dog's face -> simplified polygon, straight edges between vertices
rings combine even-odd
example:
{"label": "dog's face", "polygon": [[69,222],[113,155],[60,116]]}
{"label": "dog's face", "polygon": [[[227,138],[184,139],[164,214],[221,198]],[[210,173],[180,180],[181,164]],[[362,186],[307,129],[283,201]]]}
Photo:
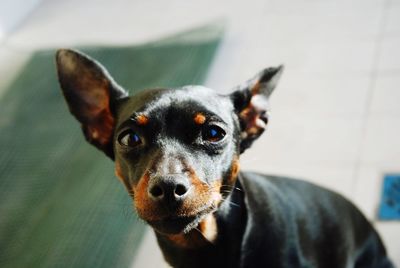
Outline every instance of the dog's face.
{"label": "dog's face", "polygon": [[238,88],[230,95],[221,95],[210,89],[198,86],[189,86],[178,89],[155,89],[143,91],[131,97],[120,87],[116,84],[101,65],[83,54],[70,50],[60,50],[57,54],[57,64],[60,83],[70,110],[81,123],[86,139],[115,161],[116,173],[132,196],[138,214],[159,232],[167,234],[186,232],[197,226],[202,219],[217,209],[233,188],[239,168],[238,157],[257,138],[262,134],[268,121],[267,100],[281,73],[282,67],[266,69],[244,85]]}
{"label": "dog's face", "polygon": [[117,119],[114,135],[114,155],[119,175],[133,195],[135,207],[139,215],[157,229],[163,232],[178,232],[196,226],[200,219],[217,208],[223,197],[221,189],[229,189],[232,185],[237,172],[237,161],[235,157],[238,153],[238,128],[237,123],[234,119],[234,109],[232,103],[228,97],[220,96],[210,89],[199,87],[189,87],[179,90],[169,89],[143,91],[137,95],[122,101],[116,111]]}

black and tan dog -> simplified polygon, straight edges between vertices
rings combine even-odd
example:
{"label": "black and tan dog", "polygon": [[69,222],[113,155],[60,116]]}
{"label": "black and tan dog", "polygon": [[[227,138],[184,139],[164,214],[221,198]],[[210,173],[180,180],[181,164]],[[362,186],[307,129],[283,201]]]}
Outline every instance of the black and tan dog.
{"label": "black and tan dog", "polygon": [[393,267],[387,257],[385,249],[377,233],[361,213],[347,200],[335,193],[303,181],[239,171],[239,157],[263,132],[268,122],[268,98],[275,87],[282,72],[282,67],[266,69],[228,95],[221,95],[210,89],[198,86],[188,86],[177,89],[154,89],[143,91],[131,97],[116,83],[99,63],[85,55],[72,50],[58,50],[56,59],[60,84],[71,112],[81,123],[86,140],[101,150],[115,162],[116,173],[132,197],[137,214],[154,228],[160,246],[166,260],[174,267],[322,267],[342,268],[346,267],[373,268]]}

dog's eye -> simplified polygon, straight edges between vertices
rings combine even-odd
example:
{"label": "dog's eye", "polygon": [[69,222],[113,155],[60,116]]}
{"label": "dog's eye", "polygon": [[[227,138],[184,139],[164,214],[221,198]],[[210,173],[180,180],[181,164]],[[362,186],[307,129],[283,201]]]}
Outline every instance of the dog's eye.
{"label": "dog's eye", "polygon": [[214,125],[210,125],[212,126],[207,126],[203,131],[202,135],[204,140],[211,142],[217,142],[223,139],[226,134],[226,133],[221,127]]}
{"label": "dog's eye", "polygon": [[128,131],[128,132],[123,133],[120,137],[119,141],[121,145],[125,146],[134,147],[139,145],[142,144],[142,141],[139,135],[132,131]]}

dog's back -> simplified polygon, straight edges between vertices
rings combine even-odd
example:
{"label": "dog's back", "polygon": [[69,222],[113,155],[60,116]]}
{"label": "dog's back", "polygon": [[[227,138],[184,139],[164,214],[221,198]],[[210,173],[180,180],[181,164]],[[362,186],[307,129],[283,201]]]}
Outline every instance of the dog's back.
{"label": "dog's back", "polygon": [[245,267],[351,267],[369,268],[392,267],[386,256],[386,251],[379,237],[371,225],[354,205],[339,194],[333,192],[304,181],[272,176],[267,176],[254,173],[244,173],[239,179],[245,193],[245,202],[247,209],[247,225],[243,240],[243,253],[241,260]]}

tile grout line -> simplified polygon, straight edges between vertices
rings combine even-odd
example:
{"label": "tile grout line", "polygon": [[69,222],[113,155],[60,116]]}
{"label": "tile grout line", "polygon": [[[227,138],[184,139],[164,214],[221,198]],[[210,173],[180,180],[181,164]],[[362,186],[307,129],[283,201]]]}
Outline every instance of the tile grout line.
{"label": "tile grout line", "polygon": [[389,4],[389,0],[384,0],[382,7],[380,21],[378,30],[378,34],[376,38],[376,42],[371,71],[370,74],[370,81],[369,85],[367,89],[367,97],[365,103],[365,111],[362,118],[363,122],[361,128],[362,130],[360,140],[358,144],[358,155],[355,162],[354,170],[354,177],[352,185],[352,191],[355,196],[356,192],[356,188],[358,184],[362,159],[361,161],[364,150],[364,144],[366,139],[368,122],[370,117],[370,110],[375,88],[378,75],[378,66],[381,53],[382,49],[382,45],[385,33],[385,29],[387,21],[386,14]]}

